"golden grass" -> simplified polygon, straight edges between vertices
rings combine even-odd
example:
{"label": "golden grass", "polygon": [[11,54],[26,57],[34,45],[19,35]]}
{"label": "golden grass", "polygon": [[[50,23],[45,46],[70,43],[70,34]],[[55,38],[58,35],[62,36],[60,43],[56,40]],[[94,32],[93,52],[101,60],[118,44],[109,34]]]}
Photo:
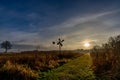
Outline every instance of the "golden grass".
{"label": "golden grass", "polygon": [[4,54],[0,54],[0,80],[34,80],[38,77],[38,73],[41,72],[47,71],[58,67],[68,62],[73,59],[82,55],[83,54],[71,52],[62,52],[61,56],[63,57],[59,57],[59,53],[56,51],[46,51],[44,52],[30,52],[14,53]]}

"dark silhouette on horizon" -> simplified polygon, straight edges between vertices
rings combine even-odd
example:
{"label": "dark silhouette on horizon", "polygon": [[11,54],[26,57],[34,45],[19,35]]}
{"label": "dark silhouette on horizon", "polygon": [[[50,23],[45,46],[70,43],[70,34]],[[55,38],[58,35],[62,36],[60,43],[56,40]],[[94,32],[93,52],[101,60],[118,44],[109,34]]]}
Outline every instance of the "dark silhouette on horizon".
{"label": "dark silhouette on horizon", "polygon": [[59,37],[58,41],[54,42],[56,41],[53,41],[53,44],[57,44],[59,47],[59,54],[61,54],[61,48],[63,45],[64,39],[60,39]]}
{"label": "dark silhouette on horizon", "polygon": [[5,53],[7,53],[8,49],[11,49],[12,47],[12,43],[11,45],[10,41],[3,41],[1,44],[1,48],[4,48],[5,49]]}

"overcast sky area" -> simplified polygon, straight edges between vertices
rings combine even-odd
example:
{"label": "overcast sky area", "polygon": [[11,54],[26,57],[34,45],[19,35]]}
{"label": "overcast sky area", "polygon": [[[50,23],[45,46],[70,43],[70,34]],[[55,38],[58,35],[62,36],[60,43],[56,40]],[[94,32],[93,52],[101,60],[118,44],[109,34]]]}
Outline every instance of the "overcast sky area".
{"label": "overcast sky area", "polygon": [[[40,46],[41,51],[42,50],[48,50],[57,49],[57,46],[52,44],[52,41],[56,41],[59,37],[65,40],[64,43],[63,49],[71,50],[77,49],[84,48],[83,44],[85,43],[83,42],[89,42],[91,45],[91,47],[97,44],[100,44],[105,43],[110,36],[114,36],[120,34],[120,0],[0,0],[0,44],[2,41],[9,40],[13,45],[13,49],[11,50],[32,50],[36,49],[36,46]],[[4,49],[0,49],[1,52]]]}

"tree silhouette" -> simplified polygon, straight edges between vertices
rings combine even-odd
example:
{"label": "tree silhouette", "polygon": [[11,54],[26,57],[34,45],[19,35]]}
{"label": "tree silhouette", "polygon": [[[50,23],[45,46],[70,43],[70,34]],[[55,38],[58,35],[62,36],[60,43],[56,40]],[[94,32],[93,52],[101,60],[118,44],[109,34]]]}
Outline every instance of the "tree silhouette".
{"label": "tree silhouette", "polygon": [[5,49],[5,53],[7,53],[8,49],[11,49],[12,48],[12,44],[8,41],[5,41],[1,43],[1,48],[4,48]]}
{"label": "tree silhouette", "polygon": [[62,42],[63,44],[64,40],[62,40],[59,38],[57,42],[53,41],[53,44],[57,44],[59,47],[59,53],[61,53],[61,47],[63,46]]}

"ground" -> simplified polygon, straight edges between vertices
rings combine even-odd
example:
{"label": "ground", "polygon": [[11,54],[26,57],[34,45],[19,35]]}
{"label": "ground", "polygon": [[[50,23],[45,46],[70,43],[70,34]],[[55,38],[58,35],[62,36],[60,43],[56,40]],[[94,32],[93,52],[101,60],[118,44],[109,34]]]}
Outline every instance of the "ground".
{"label": "ground", "polygon": [[73,60],[67,63],[62,66],[47,72],[42,73],[41,72],[42,76],[44,75],[44,77],[41,77],[42,80],[94,80],[95,77],[94,76],[93,72],[90,68],[92,64],[92,61],[90,55],[89,57],[89,52],[88,54],[84,54],[84,55]]}

